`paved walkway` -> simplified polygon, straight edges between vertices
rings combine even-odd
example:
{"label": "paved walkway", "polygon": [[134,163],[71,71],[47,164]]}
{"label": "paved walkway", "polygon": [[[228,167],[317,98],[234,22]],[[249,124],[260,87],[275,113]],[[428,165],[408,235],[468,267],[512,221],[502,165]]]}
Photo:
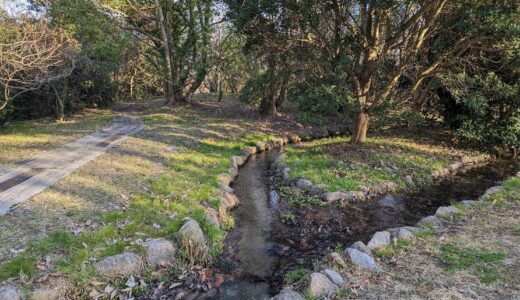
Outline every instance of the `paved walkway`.
{"label": "paved walkway", "polygon": [[136,117],[124,116],[119,116],[113,118],[113,123],[111,127],[84,137],[59,148],[53,151],[41,153],[28,160],[20,162],[14,167],[7,169],[0,169],[0,216],[4,215],[9,212],[10,208],[28,199],[52,185],[78,168],[91,161],[102,154],[117,143],[123,140],[129,136],[141,130],[143,126],[140,120]]}

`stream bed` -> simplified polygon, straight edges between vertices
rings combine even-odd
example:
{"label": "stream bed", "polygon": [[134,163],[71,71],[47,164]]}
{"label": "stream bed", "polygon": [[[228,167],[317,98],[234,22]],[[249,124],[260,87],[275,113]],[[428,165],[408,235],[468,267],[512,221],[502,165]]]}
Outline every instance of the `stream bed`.
{"label": "stream bed", "polygon": [[278,196],[277,188],[280,181],[273,167],[273,160],[281,153],[277,151],[270,151],[253,156],[240,170],[233,187],[240,203],[234,214],[235,228],[229,232],[225,240],[222,258],[215,264],[215,268],[227,276],[221,287],[202,298],[221,299],[267,299],[278,292],[283,285],[283,275],[288,271],[299,268],[312,268],[313,264],[333,249],[344,249],[356,241],[360,240],[366,243],[374,232],[395,227],[413,225],[422,217],[434,214],[438,206],[445,206],[458,201],[476,199],[488,188],[515,174],[518,166],[510,161],[495,161],[489,164],[465,170],[456,175],[408,194],[390,194],[363,202],[354,203],[345,207],[329,206],[319,206],[296,210],[296,219],[293,225],[287,225],[280,222],[279,213],[286,209],[283,197]]}

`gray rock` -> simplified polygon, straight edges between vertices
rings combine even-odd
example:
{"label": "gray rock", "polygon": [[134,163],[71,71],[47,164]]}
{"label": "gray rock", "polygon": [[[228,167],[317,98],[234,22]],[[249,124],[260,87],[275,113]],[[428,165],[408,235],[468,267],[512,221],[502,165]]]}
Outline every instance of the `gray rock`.
{"label": "gray rock", "polygon": [[478,201],[472,200],[462,200],[460,203],[465,207],[470,207],[475,205],[478,204]]}
{"label": "gray rock", "polygon": [[313,184],[310,188],[310,192],[314,194],[318,194],[322,193],[326,186],[327,185],[321,184]]}
{"label": "gray rock", "polygon": [[346,263],[340,254],[336,252],[332,252],[327,255],[327,259],[332,266],[341,268],[345,269],[347,268],[347,264]]}
{"label": "gray rock", "polygon": [[220,173],[217,178],[218,182],[225,186],[229,186],[233,179],[230,175],[225,173]]}
{"label": "gray rock", "polygon": [[264,142],[258,142],[256,143],[257,151],[258,152],[262,152],[266,150],[267,145],[266,144],[268,143]]}
{"label": "gray rock", "polygon": [[205,214],[205,221],[209,224],[213,226],[218,229],[220,229],[220,225],[218,216],[218,212],[215,209],[211,208],[207,208]]}
{"label": "gray rock", "polygon": [[364,253],[371,256],[372,255],[371,252],[370,248],[368,248],[362,241],[358,241],[354,243],[353,243],[351,247],[352,248]]}
{"label": "gray rock", "polygon": [[174,263],[175,255],[177,248],[171,241],[161,238],[149,240],[145,243],[146,255],[147,264],[153,268],[172,265]]}
{"label": "gray rock", "polygon": [[20,298],[20,296],[16,288],[7,286],[7,287],[0,288],[0,300],[19,300]]}
{"label": "gray rock", "polygon": [[349,256],[352,263],[364,269],[377,272],[381,271],[381,268],[379,266],[372,257],[356,249],[351,248],[347,248],[346,251]]}
{"label": "gray rock", "polygon": [[385,231],[378,231],[380,232],[376,232],[368,243],[367,246],[369,249],[374,250],[381,248],[383,248],[389,246],[391,242],[391,236],[389,232]]}
{"label": "gray rock", "polygon": [[130,252],[125,253],[109,257],[97,262],[95,266],[97,271],[100,275],[113,278],[113,277],[126,276],[134,274],[138,274],[143,269],[144,265],[142,258],[137,254]]}
{"label": "gray rock", "polygon": [[309,295],[312,297],[327,297],[339,288],[331,282],[326,276],[320,273],[315,272],[310,275],[310,280],[308,290]]}
{"label": "gray rock", "polygon": [[284,144],[284,140],[281,138],[274,138],[270,141],[276,146],[274,147],[282,147]]}
{"label": "gray rock", "polygon": [[325,269],[323,272],[323,274],[327,276],[332,283],[340,287],[344,286],[345,285],[345,281],[344,280],[340,274],[331,269]]}
{"label": "gray rock", "polygon": [[461,158],[461,162],[465,165],[472,164],[474,163],[473,159],[466,155],[465,155]]}
{"label": "gray rock", "polygon": [[225,185],[221,184],[220,183],[219,188],[222,191],[220,192],[234,193],[234,189],[232,188],[228,185]]}
{"label": "gray rock", "polygon": [[290,143],[296,143],[301,141],[301,139],[298,135],[294,134],[293,135],[289,135],[288,138]]}
{"label": "gray rock", "polygon": [[296,181],[296,186],[301,189],[309,189],[313,184],[310,180],[304,179],[300,179]]}
{"label": "gray rock", "polygon": [[410,175],[406,175],[404,178],[404,180],[406,184],[412,186],[410,185],[414,185],[413,177]]}
{"label": "gray rock", "polygon": [[177,234],[181,243],[185,249],[192,258],[196,260],[201,259],[206,259],[209,251],[203,232],[198,223],[194,220],[188,219],[186,223],[181,227]]}
{"label": "gray rock", "polygon": [[229,210],[237,206],[239,202],[239,201],[235,194],[227,192],[221,192],[219,197],[220,203],[221,201],[221,206],[223,206],[224,210]]}
{"label": "gray rock", "polygon": [[244,148],[244,152],[245,152],[247,156],[250,156],[257,153],[257,147],[249,146],[248,146]]}
{"label": "gray rock", "polygon": [[294,291],[290,288],[286,287],[278,294],[270,299],[271,300],[304,300],[304,299],[301,295]]}
{"label": "gray rock", "polygon": [[424,228],[427,227],[441,228],[443,226],[442,221],[435,216],[429,216],[422,218],[417,224],[417,226]]}
{"label": "gray rock", "polygon": [[400,228],[396,230],[395,236],[397,240],[412,240],[414,239],[414,235],[413,232],[410,231],[405,228]]}
{"label": "gray rock", "polygon": [[349,199],[349,195],[346,194],[348,193],[340,192],[328,192],[323,195],[323,200],[324,200],[328,203],[332,203]]}
{"label": "gray rock", "polygon": [[363,200],[365,198],[365,194],[361,191],[348,191],[344,193],[346,194],[347,200]]}
{"label": "gray rock", "polygon": [[290,178],[290,170],[292,170],[288,167],[286,167],[282,169],[282,172],[284,180],[289,180]]}
{"label": "gray rock", "polygon": [[448,168],[451,170],[449,171],[455,171],[462,167],[463,165],[463,163],[461,162],[455,162],[451,164],[450,164]]}
{"label": "gray rock", "polygon": [[247,160],[248,159],[244,156],[232,156],[231,160],[234,167],[237,168],[245,164]]}
{"label": "gray rock", "polygon": [[437,216],[451,216],[460,212],[461,211],[457,208],[452,206],[446,206],[448,207],[442,206],[438,208],[435,214]]}
{"label": "gray rock", "polygon": [[483,195],[478,199],[483,200],[484,200],[490,197],[495,194],[499,193],[503,191],[503,187],[501,186],[496,186],[489,188],[485,191],[484,195]]}
{"label": "gray rock", "polygon": [[231,179],[230,184],[238,174],[238,168],[233,166],[234,167],[231,167],[227,169],[227,173],[228,173]]}

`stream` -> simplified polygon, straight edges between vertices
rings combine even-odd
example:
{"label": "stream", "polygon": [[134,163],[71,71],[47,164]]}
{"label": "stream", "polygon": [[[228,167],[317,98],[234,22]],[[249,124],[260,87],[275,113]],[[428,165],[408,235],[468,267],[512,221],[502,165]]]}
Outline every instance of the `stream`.
{"label": "stream", "polygon": [[510,161],[495,161],[490,164],[463,170],[456,175],[429,186],[421,187],[418,191],[406,194],[391,194],[367,201],[355,203],[344,208],[329,206],[308,208],[298,211],[296,224],[290,226],[280,223],[278,213],[284,206],[284,201],[279,196],[276,189],[275,171],[271,165],[280,152],[270,151],[253,156],[240,170],[233,187],[240,203],[234,214],[236,222],[235,227],[226,237],[223,256],[215,266],[229,277],[211,298],[216,299],[267,299],[278,292],[283,285],[283,273],[298,268],[312,268],[313,263],[320,259],[332,249],[343,249],[359,240],[366,243],[374,232],[395,227],[413,225],[424,216],[433,215],[438,207],[464,200],[475,199],[484,193],[486,189],[515,174],[518,166]]}

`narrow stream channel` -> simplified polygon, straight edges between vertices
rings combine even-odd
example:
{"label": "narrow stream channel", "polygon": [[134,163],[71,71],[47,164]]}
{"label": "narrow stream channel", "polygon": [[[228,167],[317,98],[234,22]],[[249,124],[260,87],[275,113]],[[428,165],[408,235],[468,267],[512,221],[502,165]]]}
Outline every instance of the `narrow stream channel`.
{"label": "narrow stream channel", "polygon": [[240,203],[234,214],[237,226],[226,236],[223,257],[215,266],[231,278],[223,284],[214,299],[267,299],[281,289],[284,272],[298,268],[311,268],[314,262],[333,249],[343,249],[359,239],[366,243],[374,232],[389,228],[415,224],[422,217],[433,214],[438,207],[468,199],[476,199],[488,188],[514,174],[518,168],[516,163],[509,161],[496,161],[491,164],[470,169],[450,178],[408,194],[394,194],[340,208],[331,206],[315,207],[298,211],[296,223],[290,227],[279,222],[278,210],[284,207],[284,199],[278,199],[272,166],[273,159],[279,155],[279,151],[271,151],[254,156],[239,170],[239,174],[233,186]]}

